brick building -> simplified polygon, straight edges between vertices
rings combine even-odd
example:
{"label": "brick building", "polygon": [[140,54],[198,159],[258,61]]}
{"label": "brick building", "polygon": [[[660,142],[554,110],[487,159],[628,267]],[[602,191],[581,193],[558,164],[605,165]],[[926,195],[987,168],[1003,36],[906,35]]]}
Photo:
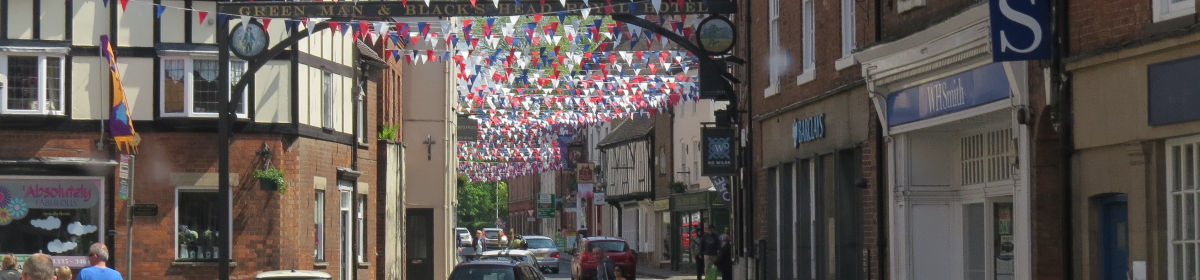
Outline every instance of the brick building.
{"label": "brick building", "polygon": [[[507,179],[508,186],[508,224],[513,233],[521,235],[546,235],[541,230],[541,219],[537,219],[536,210],[538,195],[542,185],[541,178],[541,174],[529,174]],[[548,234],[553,237],[553,232]]]}
{"label": "brick building", "polygon": [[[217,237],[232,240],[233,278],[246,278],[265,270],[304,269],[327,271],[337,279],[393,278],[399,259],[398,249],[376,253],[378,248],[397,248],[399,242],[378,238],[379,233],[391,234],[399,230],[398,223],[377,224],[384,216],[382,206],[389,204],[402,183],[398,176],[376,170],[395,170],[402,164],[395,143],[375,140],[382,124],[398,121],[399,111],[379,112],[399,107],[398,64],[385,64],[376,52],[384,47],[364,45],[348,34],[328,30],[317,32],[269,62],[252,76],[230,141],[232,233],[219,233],[217,208],[216,94],[218,65],[215,42],[218,20],[230,20],[233,26],[242,20],[215,14],[213,1],[134,1],[125,6],[88,0],[64,2],[20,1],[6,7],[0,49],[3,63],[4,109],[0,111],[0,137],[13,144],[0,147],[0,183],[9,193],[32,186],[46,186],[48,192],[73,195],[50,199],[25,199],[27,211],[0,227],[0,252],[22,254],[49,252],[59,264],[80,268],[86,266],[87,246],[100,241],[111,247],[111,266],[134,278],[181,279],[208,279],[217,274]],[[140,134],[130,201],[117,198],[116,162],[120,153],[104,130],[113,96],[105,60],[98,53],[100,34],[111,35],[134,126]],[[282,170],[287,191],[264,190],[253,172],[273,167]],[[299,30],[284,31],[288,24],[278,21],[266,28],[272,44]],[[230,77],[239,77],[247,62],[233,59]],[[134,201],[145,210],[128,219],[129,203]],[[40,14],[52,20],[7,15]]]}
{"label": "brick building", "polygon": [[1065,61],[1067,95],[1057,98],[1074,113],[1063,126],[1069,134],[1071,192],[1063,207],[1071,226],[1069,247],[1061,248],[1071,253],[1070,274],[1076,279],[1107,279],[1115,275],[1128,275],[1133,279],[1195,279],[1200,272],[1195,262],[1200,256],[1196,231],[1198,211],[1196,206],[1200,160],[1200,118],[1195,107],[1200,101],[1194,76],[1200,66],[1195,1],[1103,1],[1081,0],[1069,2],[1068,52]]}

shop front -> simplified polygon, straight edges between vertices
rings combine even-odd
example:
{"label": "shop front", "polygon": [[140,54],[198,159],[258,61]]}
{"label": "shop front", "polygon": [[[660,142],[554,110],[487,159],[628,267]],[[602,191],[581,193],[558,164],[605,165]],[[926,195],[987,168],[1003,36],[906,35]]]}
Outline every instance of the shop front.
{"label": "shop front", "polygon": [[88,247],[93,244],[106,242],[104,234],[106,227],[107,199],[105,177],[79,176],[6,176],[0,176],[0,253],[15,254],[20,263],[34,253],[50,254],[55,266],[66,266],[74,268],[88,267]]}
{"label": "shop front", "polygon": [[772,279],[806,279],[814,275],[832,279],[862,279],[864,253],[863,236],[863,196],[866,185],[863,181],[863,148],[870,136],[870,105],[865,87],[859,86],[844,89],[830,96],[763,116],[758,119],[763,143],[758,156],[766,175],[765,201],[768,211],[765,217],[769,234],[755,239],[765,239],[768,244],[765,248],[767,276]]}
{"label": "shop front", "polygon": [[681,271],[695,271],[697,265],[690,249],[692,238],[702,231],[704,225],[713,224],[717,233],[721,233],[729,226],[730,222],[729,218],[728,201],[724,200],[716,191],[698,192],[675,194],[671,197],[670,202],[671,211],[674,215],[672,225],[678,225],[671,228],[674,237],[671,243],[676,245],[671,251],[673,265],[671,269]]}
{"label": "shop front", "polygon": [[1200,102],[1195,75],[1200,69],[1200,34],[1190,34],[1167,42],[1154,43],[1080,60],[1067,66],[1072,75],[1075,150],[1072,191],[1074,231],[1076,266],[1083,279],[1104,279],[1108,275],[1131,275],[1133,279],[1193,279],[1200,274],[1200,229],[1200,147]]}

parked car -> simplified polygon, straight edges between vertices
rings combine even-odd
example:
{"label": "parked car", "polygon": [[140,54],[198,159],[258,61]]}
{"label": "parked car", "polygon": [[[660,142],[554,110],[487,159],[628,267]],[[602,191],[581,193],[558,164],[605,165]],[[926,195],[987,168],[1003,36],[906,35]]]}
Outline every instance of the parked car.
{"label": "parked car", "polygon": [[501,250],[495,250],[482,252],[479,259],[482,260],[504,260],[524,262],[528,263],[536,268],[540,267],[538,260],[532,252],[526,250],[506,249]]}
{"label": "parked car", "polygon": [[257,280],[328,280],[333,279],[331,275],[325,272],[304,270],[279,270],[275,271],[267,271],[258,273],[255,278]]}
{"label": "parked car", "polygon": [[467,228],[462,227],[454,228],[459,240],[459,247],[466,247],[473,246],[473,240],[472,236],[470,232]]}
{"label": "parked car", "polygon": [[508,244],[508,238],[502,229],[498,228],[483,228],[484,236],[484,248],[485,250],[506,248]]}
{"label": "parked car", "polygon": [[555,274],[559,272],[559,259],[561,255],[553,239],[546,236],[539,236],[527,235],[523,237],[528,247],[527,251],[533,252],[540,265],[539,268],[543,271],[548,271]]}
{"label": "parked car", "polygon": [[600,236],[583,238],[582,237],[580,246],[581,250],[576,256],[572,258],[571,269],[571,275],[572,279],[594,279],[596,276],[596,269],[599,262],[591,252],[592,248],[599,247],[605,255],[611,258],[624,275],[625,279],[633,280],[636,276],[637,261],[635,252],[630,248],[625,240],[617,237],[607,237]]}
{"label": "parked car", "polygon": [[450,276],[449,280],[545,280],[544,276],[533,266],[525,262],[513,261],[476,261],[457,265]]}

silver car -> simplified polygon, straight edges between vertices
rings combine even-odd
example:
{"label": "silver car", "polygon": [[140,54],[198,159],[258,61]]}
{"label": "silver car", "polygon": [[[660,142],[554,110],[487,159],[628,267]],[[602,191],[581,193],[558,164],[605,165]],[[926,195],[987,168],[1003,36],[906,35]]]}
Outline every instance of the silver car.
{"label": "silver car", "polygon": [[486,251],[482,253],[479,259],[483,261],[493,260],[508,261],[517,261],[526,263],[534,267],[539,267],[540,269],[539,261],[532,252],[526,250],[508,249],[503,249],[501,250],[496,250]]}
{"label": "silver car", "polygon": [[528,251],[533,252],[539,263],[539,269],[557,274],[559,271],[559,259],[561,255],[553,239],[546,236],[541,236],[525,235],[524,240],[528,246]]}

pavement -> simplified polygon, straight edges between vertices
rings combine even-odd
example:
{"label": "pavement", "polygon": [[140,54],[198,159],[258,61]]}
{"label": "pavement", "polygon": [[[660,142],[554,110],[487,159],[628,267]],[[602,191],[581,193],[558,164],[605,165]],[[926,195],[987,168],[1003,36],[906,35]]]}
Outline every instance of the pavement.
{"label": "pavement", "polygon": [[[677,280],[694,280],[696,279],[695,275],[685,272],[674,271],[663,269],[654,268],[649,266],[639,265],[637,269],[638,279],[654,279]],[[572,256],[568,255],[564,255],[560,260],[562,263],[560,274],[564,274],[568,279],[570,276],[570,263]]]}

